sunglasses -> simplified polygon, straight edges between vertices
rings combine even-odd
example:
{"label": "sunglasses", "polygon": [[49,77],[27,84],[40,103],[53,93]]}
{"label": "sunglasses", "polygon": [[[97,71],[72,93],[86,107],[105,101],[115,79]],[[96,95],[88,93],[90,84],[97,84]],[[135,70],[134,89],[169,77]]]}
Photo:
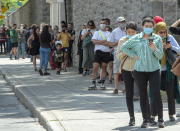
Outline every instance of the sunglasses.
{"label": "sunglasses", "polygon": [[166,31],[160,31],[159,34],[166,34]]}

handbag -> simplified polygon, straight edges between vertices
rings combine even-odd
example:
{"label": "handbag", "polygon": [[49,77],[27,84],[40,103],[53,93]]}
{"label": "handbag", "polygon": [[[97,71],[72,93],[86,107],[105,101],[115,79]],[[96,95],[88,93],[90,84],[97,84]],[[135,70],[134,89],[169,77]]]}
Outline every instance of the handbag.
{"label": "handbag", "polygon": [[122,60],[120,65],[120,69],[119,71],[121,74],[125,61],[127,60],[128,56],[126,55]]}
{"label": "handbag", "polygon": [[171,72],[175,75],[180,77],[180,56],[179,56],[174,63],[173,63]]}
{"label": "handbag", "polygon": [[86,47],[91,45],[92,43],[91,39],[92,41],[92,37],[93,36],[90,35],[86,36],[83,40],[83,42],[82,47]]}
{"label": "handbag", "polygon": [[176,61],[177,55],[177,53],[171,49],[168,49],[166,50],[167,60],[170,65],[174,65],[172,64]]}

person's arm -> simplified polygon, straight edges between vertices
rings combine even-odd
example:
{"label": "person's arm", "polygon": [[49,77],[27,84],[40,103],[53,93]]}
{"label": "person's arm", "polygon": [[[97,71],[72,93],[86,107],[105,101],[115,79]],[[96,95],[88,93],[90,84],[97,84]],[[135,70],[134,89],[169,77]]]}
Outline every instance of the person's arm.
{"label": "person's arm", "polygon": [[98,45],[105,45],[107,41],[105,40],[98,40],[99,36],[99,33],[100,32],[96,31],[93,36],[91,42],[92,40],[93,44]]}
{"label": "person's arm", "polygon": [[125,57],[123,56],[125,56],[127,55],[123,53],[121,49],[122,44],[126,42],[125,41],[129,40],[126,38],[122,38],[124,39],[120,39],[118,43],[116,54],[116,57],[121,60]]}
{"label": "person's arm", "polygon": [[133,40],[135,39],[131,39],[129,40],[124,43],[123,44],[120,49],[120,51],[121,49],[123,53],[131,57],[137,57],[137,55],[135,51],[134,50],[135,44],[138,44]]}
{"label": "person's arm", "polygon": [[180,35],[180,27],[178,27],[180,24],[180,19],[178,20],[174,23],[173,23],[169,29],[171,33],[176,35]]}
{"label": "person's arm", "polygon": [[173,36],[170,36],[171,48],[173,50],[178,54],[180,54],[180,46],[179,45]]}

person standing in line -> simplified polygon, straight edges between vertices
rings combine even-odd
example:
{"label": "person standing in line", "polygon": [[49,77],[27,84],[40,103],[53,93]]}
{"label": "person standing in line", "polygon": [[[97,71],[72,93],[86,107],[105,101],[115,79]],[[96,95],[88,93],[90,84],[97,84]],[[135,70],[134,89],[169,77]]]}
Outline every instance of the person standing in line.
{"label": "person standing in line", "polygon": [[100,65],[102,70],[101,79],[101,83],[100,88],[101,90],[105,90],[106,88],[104,84],[105,83],[105,79],[107,71],[107,65],[109,62],[111,58],[110,50],[111,52],[111,50],[108,43],[107,42],[108,37],[110,36],[110,32],[107,32],[106,29],[106,20],[104,19],[103,18],[100,22],[100,30],[95,32],[92,38],[92,41],[95,45],[95,50],[94,48],[95,54],[94,62],[93,64],[92,81],[92,85],[89,86],[88,90],[96,90],[97,88],[96,82],[97,74],[97,73],[98,72]]}
{"label": "person standing in line", "polygon": [[136,83],[139,88],[140,96],[140,104],[143,118],[143,122],[141,126],[141,128],[146,128],[148,127],[151,120],[150,115],[151,117],[151,113],[149,101],[147,90],[148,84],[149,82],[149,87],[151,91],[152,97],[151,105],[156,105],[158,110],[157,109],[158,119],[158,127],[160,128],[164,128],[163,112],[162,99],[161,101],[160,90],[160,78],[161,80],[160,73],[160,69],[161,67],[159,61],[162,59],[163,55],[162,39],[157,35],[153,33],[154,25],[154,21],[151,19],[147,18],[142,21],[143,32],[142,32],[131,39],[127,41],[122,45],[121,50],[126,54],[131,57],[136,57],[137,59],[134,66],[134,70],[133,75]]}
{"label": "person standing in line", "polygon": [[91,21],[88,21],[87,26],[87,28],[82,30],[81,37],[81,39],[83,43],[82,42],[83,54],[83,64],[82,62],[83,74],[81,75],[85,76],[90,74],[90,70],[92,67],[93,62],[94,58],[94,45],[91,40],[92,40],[92,35],[93,37],[95,30],[96,32],[96,26],[93,20],[89,20]]}
{"label": "person standing in line", "polygon": [[17,25],[15,24],[13,24],[13,27],[10,31],[10,37],[12,45],[12,49],[10,53],[10,58],[12,61],[12,55],[14,55],[16,61],[17,57],[17,53],[18,43],[18,33],[16,29],[17,29]]}
{"label": "person standing in line", "polygon": [[68,33],[67,26],[63,26],[65,27],[62,27],[62,31],[59,35],[58,37],[58,41],[61,41],[62,43],[64,55],[64,60],[63,67],[65,72],[67,72],[68,61],[69,57],[68,59],[69,55],[68,57],[69,47],[69,43],[71,39],[71,35]]}
{"label": "person standing in line", "polygon": [[79,34],[77,47],[78,49],[77,54],[79,57],[79,64],[78,68],[79,74],[82,74],[83,72],[82,64],[83,62],[83,50],[82,46],[83,42],[81,39],[82,35],[81,35],[83,30],[86,29],[86,24],[83,24],[82,30],[81,30]]}
{"label": "person standing in line", "polygon": [[0,50],[1,50],[0,54],[5,54],[6,52],[6,35],[5,28],[4,27],[0,27]]}
{"label": "person standing in line", "polygon": [[[171,33],[179,36],[180,34],[180,19],[179,19],[173,23],[169,29],[169,30]],[[180,112],[176,114],[176,117],[180,117]]]}
{"label": "person standing in line", "polygon": [[34,71],[38,71],[37,70],[36,62],[37,63],[36,61],[39,55],[40,44],[39,35],[40,30],[39,27],[38,27],[34,25],[33,27],[32,25],[32,30],[33,30],[32,34],[29,38],[28,41],[30,50],[30,54],[33,58],[33,61]]}
{"label": "person standing in line", "polygon": [[[112,44],[114,48],[114,54],[116,54],[118,42],[122,37],[126,36],[125,27],[126,27],[126,23],[125,18],[121,16],[122,17],[118,17],[116,21],[118,23],[118,27],[113,30],[111,34],[110,39],[108,39],[108,41],[114,43]],[[120,60],[114,55],[113,67],[114,79],[115,84],[115,88],[113,92],[113,94],[118,94],[118,89],[120,84],[119,81],[120,74],[119,71],[120,64]]]}
{"label": "person standing in line", "polygon": [[[163,40],[164,55],[162,59],[161,60],[161,90],[162,90],[166,91],[168,100],[169,119],[171,121],[175,121],[175,117],[174,116],[176,111],[175,104],[175,99],[179,99],[180,101],[180,98],[178,98],[178,95],[175,95],[179,92],[180,93],[178,89],[179,89],[178,79],[177,76],[173,75],[172,71],[171,73],[172,66],[169,60],[171,58],[168,58],[168,50],[172,50],[178,54],[180,54],[180,47],[176,40],[175,39],[172,35],[168,34],[166,23],[162,22],[159,22],[155,27],[155,33],[159,35]],[[156,111],[156,105],[152,105],[152,106],[154,109],[153,111],[157,112]],[[155,119],[155,116],[152,116],[153,119]]]}
{"label": "person standing in line", "polygon": [[51,39],[51,34],[49,32],[49,27],[48,25],[44,25],[43,28],[43,29],[40,35],[40,66],[39,73],[41,76],[45,75],[49,75],[51,74],[47,72],[49,57],[50,52],[51,48],[50,50],[51,46],[50,45],[52,40]]}
{"label": "person standing in line", "polygon": [[7,48],[7,53],[10,54],[11,49],[12,51],[12,46],[10,37],[10,33],[11,27],[10,26],[6,28],[6,34],[7,40],[6,38]]}
{"label": "person standing in line", "polygon": [[116,53],[115,56],[116,54],[117,60],[118,58],[121,62],[119,69],[119,72],[123,74],[122,75],[125,85],[126,95],[126,102],[130,118],[129,125],[130,126],[134,126],[135,124],[134,106],[133,102],[134,92],[135,84],[134,79],[132,73],[134,70],[134,66],[136,59],[132,57],[127,56],[126,54],[122,53],[121,48],[122,44],[133,37],[137,34],[137,26],[135,22],[131,21],[132,22],[128,22],[126,26],[126,33],[127,35],[119,40],[119,41]]}
{"label": "person standing in line", "polygon": [[73,23],[68,23],[68,32],[71,36],[71,39],[69,43],[69,48],[68,57],[69,55],[68,65],[71,66],[73,65],[73,46],[75,39],[75,30],[72,28],[74,28]]}
{"label": "person standing in line", "polygon": [[26,40],[26,32],[25,28],[23,24],[21,24],[20,29],[18,33],[20,34],[18,34],[19,36],[18,52],[18,59],[21,53],[22,55],[22,59],[25,59],[25,54]]}

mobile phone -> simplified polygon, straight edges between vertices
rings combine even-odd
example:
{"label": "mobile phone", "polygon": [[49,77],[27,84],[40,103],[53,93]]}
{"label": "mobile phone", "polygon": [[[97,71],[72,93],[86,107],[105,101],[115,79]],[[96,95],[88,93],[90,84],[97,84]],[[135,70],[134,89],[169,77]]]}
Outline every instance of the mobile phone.
{"label": "mobile phone", "polygon": [[149,38],[149,43],[152,43],[153,42],[153,38]]}
{"label": "mobile phone", "polygon": [[151,45],[153,41],[153,38],[149,38],[149,45]]}

